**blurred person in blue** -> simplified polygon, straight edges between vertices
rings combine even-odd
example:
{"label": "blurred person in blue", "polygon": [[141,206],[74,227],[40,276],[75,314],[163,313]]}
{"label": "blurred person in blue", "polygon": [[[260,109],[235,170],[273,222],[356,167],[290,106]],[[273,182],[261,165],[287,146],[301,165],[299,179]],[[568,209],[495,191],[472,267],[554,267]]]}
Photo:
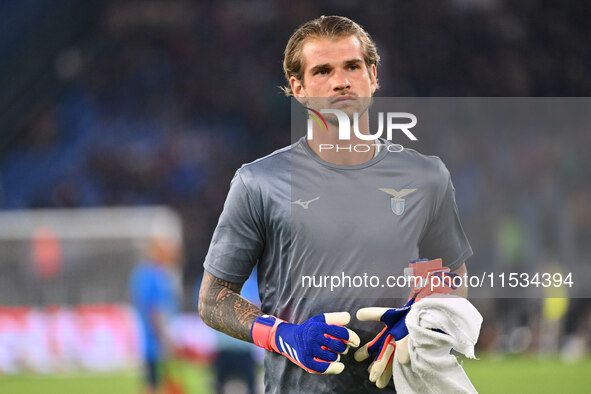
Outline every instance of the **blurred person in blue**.
{"label": "blurred person in blue", "polygon": [[180,277],[177,270],[180,254],[179,244],[174,239],[163,237],[153,237],[149,242],[147,252],[147,258],[135,266],[131,274],[129,284],[131,301],[137,312],[139,318],[141,331],[142,355],[145,369],[144,374],[145,392],[151,394],[157,392],[159,388],[164,386],[163,370],[165,362],[171,358],[173,349],[168,327],[169,322],[179,309],[180,285]]}
{"label": "blurred person in blue", "polygon": [[[234,338],[228,335],[216,330],[216,340],[217,354],[214,366],[216,378],[214,382],[215,388],[215,392],[219,394],[230,392],[234,393],[241,392],[252,394],[256,393],[255,386],[255,379],[257,363],[255,351],[261,350],[248,343]],[[241,291],[241,296],[255,305],[260,306],[260,300],[258,292],[257,277],[257,270],[255,269],[248,280],[245,283]],[[198,303],[200,289],[203,276],[200,276],[195,286],[195,301]]]}

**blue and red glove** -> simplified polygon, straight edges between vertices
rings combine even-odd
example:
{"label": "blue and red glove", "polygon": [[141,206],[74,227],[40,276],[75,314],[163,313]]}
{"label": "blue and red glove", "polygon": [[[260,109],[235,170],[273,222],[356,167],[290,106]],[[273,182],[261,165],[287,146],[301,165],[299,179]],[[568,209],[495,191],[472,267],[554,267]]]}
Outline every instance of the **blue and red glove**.
{"label": "blue and red glove", "polygon": [[358,350],[354,355],[355,360],[360,362],[366,359],[371,355],[376,355],[375,359],[368,369],[370,381],[376,383],[377,388],[384,388],[388,383],[392,375],[392,371],[391,364],[398,341],[406,340],[408,333],[405,321],[406,317],[415,299],[411,299],[407,304],[400,308],[388,308],[372,307],[359,309],[357,313],[357,318],[362,321],[380,321],[386,324],[383,330],[371,341]]}
{"label": "blue and red glove", "polygon": [[340,362],[340,354],[345,354],[350,346],[358,348],[360,340],[356,333],[343,326],[349,323],[350,317],[349,312],[335,312],[317,315],[298,325],[288,323],[271,315],[263,315],[256,318],[251,329],[251,336],[255,345],[281,354],[297,365],[310,373],[327,374],[340,374],[344,369],[344,364]]}
{"label": "blue and red glove", "polygon": [[[362,361],[373,355],[377,356],[368,369],[370,382],[375,382],[377,387],[382,388],[386,386],[392,376],[392,362],[395,351],[398,347],[396,354],[399,362],[404,365],[410,361],[410,356],[408,350],[408,330],[406,326],[406,317],[413,304],[423,298],[433,294],[448,294],[457,288],[453,284],[453,278],[458,275],[450,272],[448,267],[442,267],[441,259],[431,260],[423,259],[411,261],[405,273],[408,277],[414,277],[416,281],[411,282],[412,286],[410,297],[407,303],[402,308],[385,308],[373,307],[358,309],[357,318],[362,321],[380,321],[386,324],[383,330],[371,341],[363,346],[354,355],[356,361]],[[434,283],[433,276],[438,278]]]}

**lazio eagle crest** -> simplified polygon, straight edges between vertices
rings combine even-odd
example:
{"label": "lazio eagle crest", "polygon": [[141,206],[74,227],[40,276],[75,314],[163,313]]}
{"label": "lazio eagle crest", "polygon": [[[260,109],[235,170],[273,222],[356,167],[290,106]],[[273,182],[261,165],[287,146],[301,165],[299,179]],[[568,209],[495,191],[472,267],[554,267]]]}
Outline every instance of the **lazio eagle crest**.
{"label": "lazio eagle crest", "polygon": [[393,213],[398,216],[402,215],[405,209],[405,201],[404,197],[408,195],[417,190],[418,189],[403,189],[397,192],[395,189],[385,188],[380,188],[379,190],[384,192],[392,196],[391,201],[391,208]]}

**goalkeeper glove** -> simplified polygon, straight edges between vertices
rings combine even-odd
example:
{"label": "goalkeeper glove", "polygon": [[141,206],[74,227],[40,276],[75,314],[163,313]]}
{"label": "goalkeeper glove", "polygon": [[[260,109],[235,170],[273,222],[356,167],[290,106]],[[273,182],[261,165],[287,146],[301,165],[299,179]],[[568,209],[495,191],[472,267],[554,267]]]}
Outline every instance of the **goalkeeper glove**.
{"label": "goalkeeper glove", "polygon": [[[362,361],[377,353],[375,360],[369,367],[370,381],[375,382],[377,387],[382,388],[387,385],[392,375],[392,363],[394,352],[398,346],[396,354],[399,362],[404,365],[410,361],[410,356],[408,350],[408,332],[405,319],[413,304],[421,299],[434,293],[449,294],[456,288],[453,284],[453,277],[458,275],[450,272],[448,267],[442,267],[442,259],[430,260],[423,259],[410,262],[409,268],[405,270],[406,276],[416,278],[412,283],[411,295],[407,303],[401,308],[379,308],[373,307],[360,309],[357,313],[357,318],[362,321],[381,321],[387,325],[373,340],[362,347],[354,354],[356,361]],[[435,282],[434,277],[439,277]]]}
{"label": "goalkeeper glove", "polygon": [[[406,305],[400,308],[385,308],[373,307],[358,309],[357,318],[361,321],[381,321],[386,324],[383,330],[370,342],[365,345],[356,352],[354,357],[356,361],[362,361],[366,359],[371,355],[377,354],[376,358],[369,367],[370,381],[376,383],[377,388],[384,388],[388,383],[392,375],[392,370],[391,365],[396,346],[399,341],[406,341],[408,333],[405,321],[406,316],[415,300],[411,299]],[[400,361],[400,353],[401,345],[398,355]]]}
{"label": "goalkeeper glove", "polygon": [[344,364],[339,362],[341,353],[345,354],[350,346],[359,347],[360,340],[356,333],[344,327],[350,320],[349,312],[336,312],[317,315],[298,325],[288,323],[271,315],[263,315],[256,318],[251,329],[251,336],[255,345],[281,354],[297,365],[310,373],[327,374],[340,374],[344,369]]}

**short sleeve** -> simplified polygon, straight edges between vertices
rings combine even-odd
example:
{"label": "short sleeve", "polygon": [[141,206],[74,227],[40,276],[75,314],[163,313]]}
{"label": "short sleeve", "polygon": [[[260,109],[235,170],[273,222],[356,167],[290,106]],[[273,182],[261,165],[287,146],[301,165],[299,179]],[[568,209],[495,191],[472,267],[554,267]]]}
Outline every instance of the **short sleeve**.
{"label": "short sleeve", "polygon": [[436,209],[432,218],[419,245],[419,257],[429,259],[442,258],[444,266],[449,267],[452,272],[460,267],[463,262],[473,254],[471,247],[461,225],[457,205],[455,199],[455,190],[453,186],[449,172],[441,162],[442,173],[440,178],[441,186],[437,198],[437,204]]}
{"label": "short sleeve", "polygon": [[263,211],[260,207],[256,207],[240,175],[239,169],[233,178],[224,207],[213,236],[203,267],[214,276],[227,281],[240,283],[246,281],[261,255],[264,247],[264,227],[259,213]]}

